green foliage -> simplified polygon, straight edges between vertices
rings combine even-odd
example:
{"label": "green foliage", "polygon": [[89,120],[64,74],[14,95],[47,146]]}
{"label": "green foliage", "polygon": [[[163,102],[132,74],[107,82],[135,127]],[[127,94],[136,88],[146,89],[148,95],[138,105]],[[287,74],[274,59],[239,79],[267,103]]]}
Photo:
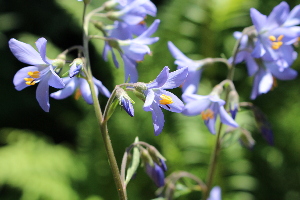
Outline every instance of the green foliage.
{"label": "green foliage", "polygon": [[[6,185],[21,190],[22,194],[20,198],[22,200],[37,200],[41,199],[54,200],[60,199],[69,200],[73,200],[80,199],[78,194],[72,185],[76,181],[84,179],[86,175],[86,171],[83,163],[79,160],[77,155],[68,148],[62,145],[58,145],[52,144],[40,136],[35,136],[32,132],[28,131],[13,129],[4,129],[0,131],[1,143],[5,145],[0,148],[0,185],[2,186]],[[5,197],[1,197],[1,199],[5,199]]]}

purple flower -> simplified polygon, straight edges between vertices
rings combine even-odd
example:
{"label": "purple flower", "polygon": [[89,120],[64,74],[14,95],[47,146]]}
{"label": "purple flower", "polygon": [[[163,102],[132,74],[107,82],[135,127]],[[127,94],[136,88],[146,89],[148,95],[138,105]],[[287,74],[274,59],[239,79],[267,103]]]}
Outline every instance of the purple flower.
{"label": "purple flower", "polygon": [[[120,52],[124,62],[125,74],[125,80],[126,82],[129,78],[131,83],[132,82],[137,82],[138,78],[138,73],[136,68],[137,62],[141,61],[143,60],[145,55],[151,53],[150,49],[147,45],[153,44],[153,43],[157,42],[159,38],[155,37],[151,38],[150,36],[156,31],[160,22],[160,20],[155,20],[153,23],[147,30],[137,37],[133,39],[123,40],[117,40],[121,52]],[[103,52],[103,56],[106,60],[107,58],[107,54],[110,49],[112,52],[114,63],[117,68],[119,65],[115,55],[110,46],[106,45],[104,50]]]}
{"label": "purple flower", "polygon": [[139,23],[144,20],[147,15],[151,15],[151,16],[155,17],[156,15],[157,10],[155,5],[149,0],[132,0],[122,1],[118,0],[120,1],[115,1],[119,4],[115,7],[118,11],[109,13],[109,18],[110,18],[114,20],[119,20],[126,23],[130,25],[134,25]]}
{"label": "purple flower", "polygon": [[168,67],[164,67],[164,68],[157,77],[156,79],[148,84],[142,84],[143,89],[142,90],[146,97],[145,103],[143,107],[145,111],[151,111],[153,120],[154,130],[155,135],[159,135],[163,129],[164,123],[164,116],[161,108],[174,112],[180,113],[184,109],[184,105],[180,99],[172,93],[165,90],[166,89],[171,89],[175,88],[179,86],[183,83],[186,78],[188,74],[188,68],[182,68],[170,73]]}
{"label": "purple flower", "polygon": [[120,104],[125,111],[132,117],[134,116],[134,109],[133,107],[131,98],[126,94],[128,93],[125,93],[119,97]]}
{"label": "purple flower", "polygon": [[182,86],[182,89],[183,93],[197,93],[198,89],[198,87],[202,71],[201,67],[202,67],[204,63],[200,61],[194,61],[185,56],[173,43],[169,41],[168,43],[168,47],[173,57],[176,59],[175,64],[178,65],[178,69],[185,67],[188,67],[188,72],[189,70],[188,76]]}
{"label": "purple flower", "polygon": [[[242,37],[241,39],[239,51],[236,57],[235,63],[241,62],[245,60],[248,71],[249,76],[254,76],[254,82],[252,91],[251,95],[251,99],[255,99],[258,95],[269,92],[274,84],[274,78],[281,80],[290,80],[296,78],[297,72],[289,67],[297,57],[297,52],[293,51],[289,54],[285,56],[279,56],[279,60],[273,60],[269,58],[267,54],[259,58],[254,58],[252,54],[254,43],[247,35],[243,35],[239,32],[235,32],[236,39]],[[282,46],[281,49],[283,50],[288,49],[287,52],[289,52],[289,46]],[[276,52],[280,55],[281,52]],[[285,58],[281,60],[280,58]]]}
{"label": "purple flower", "polygon": [[164,176],[165,178],[164,171],[163,167],[160,166],[154,162],[152,167],[149,163],[146,163],[146,172],[151,179],[153,180],[157,187],[161,187],[165,185]]}
{"label": "purple flower", "polygon": [[49,112],[50,105],[49,102],[49,85],[56,88],[63,88],[64,84],[60,77],[55,73],[56,66],[55,60],[49,60],[46,56],[46,48],[47,40],[44,38],[40,38],[36,41],[36,45],[38,52],[30,45],[19,41],[15,39],[9,39],[9,46],[12,52],[17,59],[22,62],[30,65],[19,70],[15,75],[13,81],[15,88],[19,91],[29,86],[39,83],[37,87],[36,93],[36,97],[39,104],[45,112]]}
{"label": "purple flower", "polygon": [[205,124],[211,133],[214,134],[216,133],[215,128],[215,124],[217,116],[220,115],[220,119],[222,123],[233,127],[238,127],[238,125],[226,111],[224,108],[225,101],[219,98],[219,96],[215,94],[212,94],[205,96],[194,94],[187,94],[185,98],[189,101],[188,102],[185,106],[184,111],[183,109],[182,114],[189,116],[192,116],[201,115],[202,119],[204,120]]}
{"label": "purple flower", "polygon": [[287,3],[282,1],[278,6],[274,7],[274,8],[268,17],[260,13],[255,9],[251,7],[250,13],[252,21],[257,31],[257,39],[254,50],[252,54],[256,59],[265,55],[270,59],[275,61],[280,60],[283,64],[288,66],[288,63],[284,64],[285,62],[285,57],[293,53],[293,49],[291,45],[296,42],[300,34],[300,27],[295,26],[300,23],[300,5],[296,6],[291,12]]}
{"label": "purple flower", "polygon": [[[68,97],[76,91],[75,98],[79,98],[80,94],[88,104],[93,104],[93,101],[91,92],[90,88],[86,79],[77,77],[76,76],[72,78],[68,77],[63,78],[63,82],[66,84],[65,88],[56,92],[50,94],[51,97],[57,99],[63,99]],[[97,97],[99,92],[103,95],[109,98],[110,94],[110,93],[105,86],[103,86],[102,82],[98,80],[95,78],[93,78],[94,86]]]}
{"label": "purple flower", "polygon": [[221,200],[221,188],[218,186],[214,186],[216,187],[213,187],[210,193],[210,195],[208,199],[209,200]]}

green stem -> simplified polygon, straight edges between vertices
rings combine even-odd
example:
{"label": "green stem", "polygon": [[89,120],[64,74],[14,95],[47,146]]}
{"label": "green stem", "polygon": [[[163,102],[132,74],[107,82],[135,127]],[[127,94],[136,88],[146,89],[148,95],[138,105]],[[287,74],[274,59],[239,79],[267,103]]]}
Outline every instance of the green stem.
{"label": "green stem", "polygon": [[[95,113],[101,133],[102,138],[104,143],[110,166],[113,176],[114,181],[117,188],[118,193],[119,197],[120,200],[127,200],[127,196],[125,188],[120,176],[120,172],[117,163],[114,153],[111,141],[109,135],[107,127],[107,122],[103,120],[102,112],[100,106],[95,90],[95,86],[93,80],[92,72],[91,71],[88,46],[89,39],[88,34],[88,26],[89,20],[92,16],[93,13],[95,13],[101,9],[96,9],[87,15],[83,20],[84,22],[83,27],[84,29],[83,38],[85,62],[85,66],[84,71],[86,75],[88,83],[90,87],[92,96]],[[87,9],[85,5],[84,10]]]}
{"label": "green stem", "polygon": [[[221,139],[220,141],[223,125],[221,121],[220,122],[218,130],[216,137],[216,140],[212,155],[211,156],[210,163],[206,180],[207,190],[203,190],[203,200],[207,200],[209,196],[209,193],[212,187],[215,172],[221,148]],[[232,64],[230,64],[226,61],[225,63],[227,64],[229,69],[226,82],[227,80],[232,81],[234,76],[235,66],[235,61],[238,51],[240,45],[241,37],[236,43],[233,50],[233,59]],[[230,90],[229,86],[226,91],[225,103],[226,101],[227,103]],[[244,33],[249,29],[245,28],[243,32]]]}

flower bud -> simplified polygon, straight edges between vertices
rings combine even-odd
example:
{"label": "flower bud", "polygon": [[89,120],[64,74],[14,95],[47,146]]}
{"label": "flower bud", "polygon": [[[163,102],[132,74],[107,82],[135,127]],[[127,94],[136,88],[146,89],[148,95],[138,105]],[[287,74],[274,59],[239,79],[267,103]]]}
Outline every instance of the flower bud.
{"label": "flower bud", "polygon": [[132,117],[134,116],[134,109],[132,104],[136,103],[128,96],[128,95],[125,90],[121,88],[117,88],[116,91],[116,97],[117,97],[119,101],[119,106],[120,104],[122,108]]}
{"label": "flower bud", "polygon": [[82,69],[83,65],[84,64],[82,59],[81,58],[78,58],[74,59],[72,63],[69,65],[71,66],[69,72],[69,77],[71,78],[75,76],[80,73],[81,69]]}
{"label": "flower bud", "polygon": [[239,109],[239,97],[238,93],[234,90],[232,90],[231,92],[230,90],[229,97],[229,101],[228,99],[229,105],[229,107],[232,118],[235,119],[237,113]]}

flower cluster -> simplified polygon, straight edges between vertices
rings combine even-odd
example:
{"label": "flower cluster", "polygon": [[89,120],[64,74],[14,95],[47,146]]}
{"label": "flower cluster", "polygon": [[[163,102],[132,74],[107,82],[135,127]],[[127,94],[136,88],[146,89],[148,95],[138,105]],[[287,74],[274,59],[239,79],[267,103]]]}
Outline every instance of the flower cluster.
{"label": "flower cluster", "polygon": [[[234,127],[238,127],[238,124],[234,120],[235,115],[237,111],[237,107],[234,103],[234,108],[229,110],[233,113],[233,118],[227,113],[224,107],[226,101],[220,99],[218,89],[214,91],[210,94],[205,96],[196,94],[198,90],[198,87],[203,67],[206,63],[204,60],[196,61],[192,60],[187,57],[171,42],[167,43],[172,56],[176,59],[174,64],[178,64],[178,69],[184,68],[182,67],[187,66],[188,70],[188,76],[182,86],[183,93],[182,98],[186,104],[183,109],[182,114],[190,116],[200,115],[208,129],[212,134],[216,134],[215,128],[215,124],[217,116],[220,116],[221,122],[227,125]],[[234,92],[234,90],[231,91]]]}
{"label": "flower cluster", "polygon": [[265,16],[253,8],[250,11],[251,18],[254,25],[254,29],[248,28],[243,33],[237,32],[234,34],[235,38],[239,39],[240,41],[239,51],[235,58],[234,63],[239,63],[245,60],[247,67],[249,76],[254,76],[254,82],[251,95],[251,99],[255,99],[259,95],[268,92],[276,83],[275,78],[282,80],[289,80],[293,79],[297,76],[297,72],[290,67],[298,55],[294,50],[292,44],[297,42],[300,35],[300,26],[296,26],[300,24],[300,5],[296,6],[291,12],[288,5],[286,2],[282,2],[272,10],[269,16]]}
{"label": "flower cluster", "polygon": [[137,62],[143,61],[145,54],[151,54],[150,49],[147,45],[153,44],[158,41],[159,37],[150,37],[157,29],[160,22],[157,18],[148,29],[144,20],[147,15],[154,16],[156,15],[156,7],[151,1],[147,0],[142,0],[136,1],[132,0],[124,1],[113,1],[107,2],[107,8],[113,10],[108,13],[108,18],[115,20],[113,28],[106,31],[105,33],[107,36],[107,40],[104,47],[103,53],[103,57],[106,61],[109,50],[110,52],[111,50],[114,63],[117,68],[119,67],[119,63],[113,50],[113,48],[117,49],[121,56],[124,63],[125,77],[125,81],[129,80],[131,83],[137,82],[138,78],[137,68],[136,70]]}
{"label": "flower cluster", "polygon": [[[77,96],[82,95],[86,102],[90,104],[93,103],[91,95],[91,91],[85,78],[81,70],[84,61],[75,61],[71,64],[70,77],[60,78],[58,74],[65,64],[65,60],[61,58],[51,60],[46,57],[46,47],[47,41],[45,38],[41,38],[36,41],[36,45],[38,52],[30,45],[19,41],[15,39],[11,39],[9,42],[9,46],[12,52],[18,60],[31,66],[20,69],[14,77],[13,82],[16,89],[20,91],[27,87],[38,83],[36,94],[36,98],[39,104],[45,112],[49,112],[50,106],[49,101],[49,86],[60,89],[62,89],[50,95],[52,97],[56,99],[63,99],[69,96],[78,88]],[[108,97],[110,96],[110,93],[104,85],[98,79],[92,78],[95,85],[96,95],[100,90],[100,93]],[[82,78],[78,77],[82,74]]]}
{"label": "flower cluster", "polygon": [[159,135],[163,129],[164,123],[164,117],[161,107],[172,112],[176,112],[179,113],[183,111],[184,105],[178,97],[172,93],[165,90],[166,89],[172,89],[180,86],[185,80],[188,74],[188,69],[187,67],[179,69],[175,71],[170,73],[168,67],[165,67],[160,73],[155,80],[147,84],[143,83],[139,83],[135,84],[135,89],[141,92],[145,97],[144,111],[150,111],[152,114],[153,123],[154,127],[154,131],[155,135]]}

